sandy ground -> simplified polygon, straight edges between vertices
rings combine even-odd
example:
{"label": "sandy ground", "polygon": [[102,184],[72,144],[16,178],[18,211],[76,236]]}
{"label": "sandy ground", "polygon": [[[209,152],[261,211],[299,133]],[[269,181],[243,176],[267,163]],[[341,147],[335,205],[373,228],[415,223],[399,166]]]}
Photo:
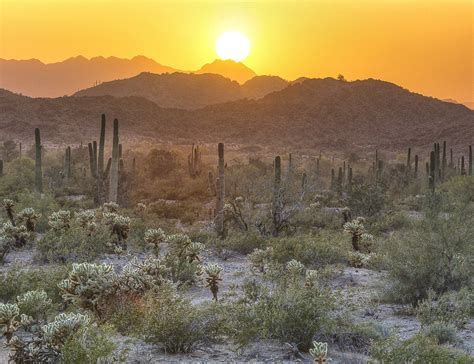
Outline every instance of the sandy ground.
{"label": "sandy ground", "polygon": [[[114,338],[121,349],[128,348],[127,363],[186,363],[235,362],[270,363],[311,362],[311,358],[306,353],[300,356],[293,353],[287,345],[272,341],[262,341],[254,343],[243,349],[237,350],[235,346],[228,343],[216,344],[198,348],[192,353],[184,355],[172,355],[166,354],[158,347],[147,344],[139,340],[118,336]],[[383,326],[387,330],[403,340],[408,339],[420,331],[420,325],[415,316],[403,314],[405,307],[395,304],[381,304],[376,301],[378,287],[383,284],[386,277],[386,273],[365,269],[359,269],[344,267],[334,277],[331,284],[335,289],[340,289],[354,305],[350,310],[353,322],[367,322],[371,321]],[[224,260],[207,251],[203,256],[205,263],[215,262],[223,266],[222,281],[220,288],[220,294],[225,294],[232,286],[241,284],[245,278],[252,275],[250,267],[245,256],[233,253]],[[6,263],[0,270],[6,269],[15,261],[26,267],[30,267],[36,264],[34,260],[35,250],[14,251],[6,257]],[[465,328],[459,332],[459,342],[456,346],[474,355],[474,319]],[[333,347],[330,353],[331,363],[367,363],[368,357],[355,353],[345,353],[337,351]],[[197,304],[211,300],[211,294],[203,283],[186,290],[183,294]],[[106,255],[100,261],[113,265],[119,270],[125,265],[130,257],[120,257],[113,255]],[[0,363],[7,363],[8,353],[5,347],[0,347]]]}

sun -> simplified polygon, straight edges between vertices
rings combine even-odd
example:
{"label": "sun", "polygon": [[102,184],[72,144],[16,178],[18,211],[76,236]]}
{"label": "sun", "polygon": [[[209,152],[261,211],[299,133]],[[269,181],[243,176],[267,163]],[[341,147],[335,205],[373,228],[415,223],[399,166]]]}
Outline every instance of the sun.
{"label": "sun", "polygon": [[242,33],[237,31],[227,31],[220,35],[216,42],[216,51],[218,56],[223,60],[232,60],[236,62],[239,62],[243,60],[249,55],[250,49],[250,42],[248,38]]}

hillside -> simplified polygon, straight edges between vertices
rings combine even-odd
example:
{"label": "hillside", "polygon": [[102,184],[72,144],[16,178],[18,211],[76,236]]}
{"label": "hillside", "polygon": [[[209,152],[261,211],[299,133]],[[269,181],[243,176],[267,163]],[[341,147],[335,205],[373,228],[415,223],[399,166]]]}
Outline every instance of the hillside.
{"label": "hillside", "polygon": [[77,92],[74,96],[100,96],[109,95],[117,97],[136,96],[143,97],[153,102],[162,107],[170,108],[193,109],[200,108],[208,105],[241,99],[242,95],[241,87],[236,81],[232,81],[217,74],[206,74],[198,75],[181,73],[163,74],[142,73],[134,77],[128,79],[106,82],[94,87]]}
{"label": "hillside", "polygon": [[89,59],[79,56],[59,62],[47,64],[35,59],[27,60],[10,60],[0,59],[0,87],[32,97],[58,97],[71,94],[79,90],[92,86],[98,82],[102,82],[130,77],[146,71],[156,73],[172,72],[176,70],[160,64],[151,59],[141,56],[137,56],[131,59],[123,59],[115,57],[96,57]]}
{"label": "hillside", "polygon": [[33,99],[5,93],[0,94],[0,129],[4,138],[8,136],[31,139],[33,127],[40,126],[44,131],[43,136],[49,140],[75,142],[97,136],[99,115],[104,112],[111,118],[118,117],[127,136],[137,138],[150,137],[164,141],[211,142],[224,141],[249,145],[264,145],[278,148],[352,150],[381,148],[400,150],[410,146],[427,148],[436,140],[446,139],[450,143],[464,148],[474,140],[474,112],[464,106],[445,102],[410,92],[393,84],[376,80],[346,82],[328,78],[307,80],[270,94],[258,100],[242,100],[215,105],[192,111],[161,108],[151,101],[138,97],[115,98],[110,96],[94,97],[69,97],[53,99]]}
{"label": "hillside", "polygon": [[144,73],[128,79],[107,82],[75,93],[74,96],[104,96],[108,95],[118,97],[136,96],[145,98],[162,107],[168,108],[195,109],[210,105],[247,98],[253,99],[260,98],[274,91],[279,91],[288,85],[287,81],[275,76],[257,76],[244,83],[243,85],[217,74],[206,73],[202,74],[177,73],[163,74]]}

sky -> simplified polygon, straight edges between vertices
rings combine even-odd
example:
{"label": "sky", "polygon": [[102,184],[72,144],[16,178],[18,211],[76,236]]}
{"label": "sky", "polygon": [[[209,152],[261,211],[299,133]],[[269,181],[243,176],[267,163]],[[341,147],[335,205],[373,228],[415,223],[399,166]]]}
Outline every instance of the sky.
{"label": "sky", "polygon": [[258,74],[273,74],[291,80],[302,76],[313,77],[332,77],[343,74],[347,80],[374,78],[386,80],[428,96],[465,102],[474,102],[473,85],[474,44],[473,40],[474,2],[470,0],[377,0],[343,1],[339,0],[311,1],[196,1],[122,0],[0,0],[0,58],[27,59],[36,58],[46,62],[53,62],[80,55],[90,58],[96,56],[114,56],[126,58],[142,55],[152,58],[162,64],[185,70],[195,70],[216,58],[215,42],[221,33],[231,30],[243,32],[251,42],[250,55],[243,62]]}

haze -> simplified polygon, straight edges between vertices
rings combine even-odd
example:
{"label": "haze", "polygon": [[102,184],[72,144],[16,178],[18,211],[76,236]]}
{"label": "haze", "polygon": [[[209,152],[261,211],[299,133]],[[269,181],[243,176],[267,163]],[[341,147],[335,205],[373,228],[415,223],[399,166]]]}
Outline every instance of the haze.
{"label": "haze", "polygon": [[258,74],[273,74],[292,80],[302,76],[315,77],[336,76],[341,73],[348,79],[378,78],[393,82],[425,95],[468,103],[473,101],[473,41],[472,32],[473,6],[471,1],[367,1],[363,2],[333,1],[305,2],[298,4],[291,2],[209,2],[197,3],[152,1],[71,1],[1,0],[0,15],[1,25],[0,58],[27,59],[36,58],[46,62],[58,61],[80,54],[90,58],[99,55],[131,58],[137,55],[145,55],[162,64],[185,70],[194,70],[216,58],[215,41],[222,32],[233,29],[246,33],[252,43],[252,52],[244,62]]}

